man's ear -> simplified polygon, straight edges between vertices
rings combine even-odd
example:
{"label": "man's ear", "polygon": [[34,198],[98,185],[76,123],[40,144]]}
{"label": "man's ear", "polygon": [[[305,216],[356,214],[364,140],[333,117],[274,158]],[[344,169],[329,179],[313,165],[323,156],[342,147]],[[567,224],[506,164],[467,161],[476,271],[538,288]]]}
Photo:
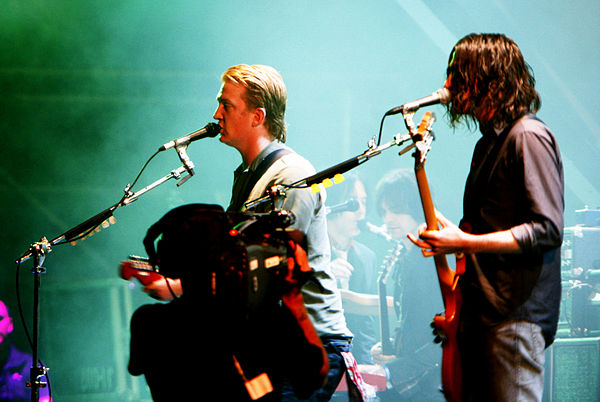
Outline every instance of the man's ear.
{"label": "man's ear", "polygon": [[7,334],[9,334],[13,332],[14,328],[13,321],[12,317],[8,319],[10,320],[8,327],[8,330]]}
{"label": "man's ear", "polygon": [[262,125],[266,125],[266,109],[262,107],[259,107],[254,110],[253,126],[257,127],[258,126]]}

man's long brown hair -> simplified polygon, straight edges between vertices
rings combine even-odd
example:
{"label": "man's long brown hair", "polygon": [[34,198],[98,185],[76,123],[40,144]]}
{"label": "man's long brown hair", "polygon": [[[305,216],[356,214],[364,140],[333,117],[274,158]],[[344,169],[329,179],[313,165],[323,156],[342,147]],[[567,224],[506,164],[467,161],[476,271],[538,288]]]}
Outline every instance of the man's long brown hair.
{"label": "man's long brown hair", "polygon": [[466,118],[473,122],[500,128],[508,125],[528,112],[536,113],[541,105],[541,99],[535,88],[535,80],[531,67],[526,63],[520,50],[514,41],[502,34],[469,34],[457,42],[450,55],[447,70],[448,82],[452,100],[447,106],[451,124],[455,126]]}

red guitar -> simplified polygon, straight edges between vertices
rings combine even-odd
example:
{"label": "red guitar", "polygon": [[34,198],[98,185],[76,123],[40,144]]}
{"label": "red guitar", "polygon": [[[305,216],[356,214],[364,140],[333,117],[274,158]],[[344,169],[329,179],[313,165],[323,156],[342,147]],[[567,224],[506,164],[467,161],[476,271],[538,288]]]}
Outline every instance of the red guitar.
{"label": "red guitar", "polygon": [[155,281],[165,277],[159,273],[158,270],[149,263],[147,258],[134,256],[129,256],[129,259],[121,262],[120,267],[120,276],[127,281],[134,277],[140,281],[145,286],[146,286]]}
{"label": "red guitar", "polygon": [[[458,279],[464,272],[464,256],[457,256],[456,271],[452,270],[448,265],[445,255],[435,255],[434,259],[441,292],[444,303],[445,313],[434,316],[433,325],[442,338],[442,390],[447,400],[457,402],[461,401],[462,381],[462,373],[458,348],[456,337],[462,300],[462,295],[458,286]],[[412,122],[412,116],[405,116],[406,124],[410,131],[415,147],[415,165],[414,169],[428,230],[438,230],[439,228],[424,166],[427,152],[433,139],[431,132],[434,116],[428,111],[416,131]]]}

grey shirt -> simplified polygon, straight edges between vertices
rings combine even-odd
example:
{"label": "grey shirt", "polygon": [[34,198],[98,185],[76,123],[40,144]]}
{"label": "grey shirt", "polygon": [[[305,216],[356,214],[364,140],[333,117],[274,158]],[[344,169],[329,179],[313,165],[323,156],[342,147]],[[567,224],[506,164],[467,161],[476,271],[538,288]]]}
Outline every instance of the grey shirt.
{"label": "grey shirt", "polygon": [[[288,190],[282,208],[294,213],[296,220],[292,227],[299,230],[306,235],[308,248],[307,252],[310,266],[315,272],[312,280],[308,281],[302,288],[303,299],[316,331],[322,339],[337,339],[351,338],[352,334],[347,328],[343,312],[341,298],[335,279],[330,267],[330,249],[324,205],[326,195],[324,190],[314,194],[309,188]],[[247,199],[253,200],[265,195],[266,189],[275,184],[292,184],[315,173],[314,167],[305,159],[281,143],[273,141],[252,161],[248,169],[252,171],[272,152],[282,148],[287,148],[290,152],[284,155],[274,162],[256,183]]]}

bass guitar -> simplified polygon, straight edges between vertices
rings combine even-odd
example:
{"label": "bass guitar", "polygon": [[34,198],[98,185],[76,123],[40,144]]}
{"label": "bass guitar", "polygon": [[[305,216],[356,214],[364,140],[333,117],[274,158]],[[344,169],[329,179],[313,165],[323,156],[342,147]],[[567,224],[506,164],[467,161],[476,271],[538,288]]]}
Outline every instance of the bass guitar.
{"label": "bass guitar", "polygon": [[385,355],[393,355],[394,353],[393,342],[390,336],[387,294],[387,282],[390,274],[398,259],[403,248],[401,243],[397,242],[394,248],[384,261],[378,280],[379,310],[380,324],[380,332],[382,348],[382,353]]}
{"label": "bass guitar", "polygon": [[[445,309],[444,313],[435,316],[432,325],[442,340],[442,390],[447,401],[461,402],[462,388],[462,373],[456,335],[459,321],[459,317],[462,301],[462,297],[458,284],[459,277],[464,273],[464,255],[457,255],[456,269],[452,270],[449,266],[445,255],[435,255],[434,260]],[[410,132],[414,145],[415,171],[416,179],[428,230],[439,230],[438,223],[426,174],[424,167],[427,153],[430,149],[433,138],[431,128],[435,118],[433,114],[427,112],[416,130],[412,121],[412,113],[404,116],[406,125]]]}

